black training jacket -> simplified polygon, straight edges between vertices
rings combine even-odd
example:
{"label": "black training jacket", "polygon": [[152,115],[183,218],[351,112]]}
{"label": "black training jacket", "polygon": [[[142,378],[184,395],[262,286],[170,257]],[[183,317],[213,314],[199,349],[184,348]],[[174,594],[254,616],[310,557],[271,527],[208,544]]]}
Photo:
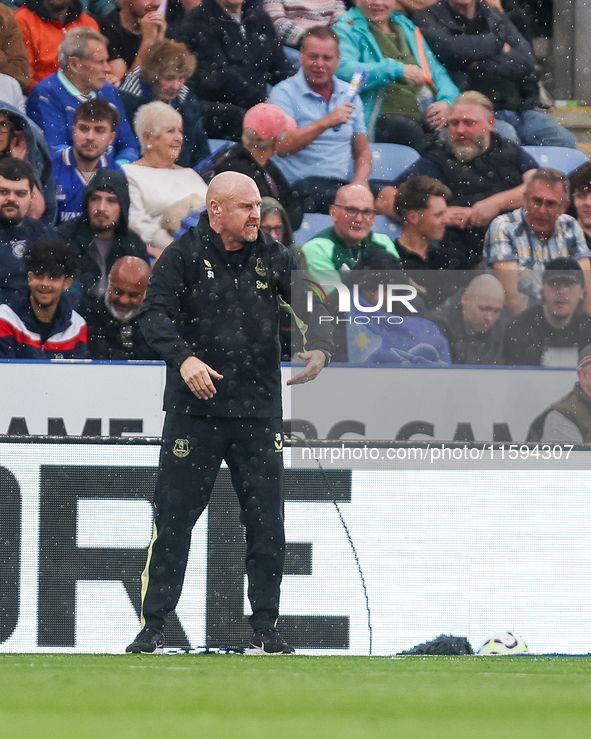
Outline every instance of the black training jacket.
{"label": "black training jacket", "polygon": [[[140,325],[147,342],[161,355],[168,365],[164,404],[166,411],[202,416],[268,418],[281,416],[281,385],[278,298],[283,298],[308,325],[306,350],[320,349],[331,353],[331,330],[326,323],[320,326],[319,315],[327,313],[324,307],[315,301],[312,316],[306,313],[305,289],[292,289],[291,281],[299,282],[303,277],[289,251],[282,245],[260,231],[256,241],[245,245],[240,253],[227,253],[220,238],[210,227],[207,214],[203,214],[197,227],[192,228],[167,248],[156,262],[139,318]],[[181,377],[179,367],[192,354],[223,375],[223,380],[213,380],[218,393],[208,400],[201,400],[192,393]]]}

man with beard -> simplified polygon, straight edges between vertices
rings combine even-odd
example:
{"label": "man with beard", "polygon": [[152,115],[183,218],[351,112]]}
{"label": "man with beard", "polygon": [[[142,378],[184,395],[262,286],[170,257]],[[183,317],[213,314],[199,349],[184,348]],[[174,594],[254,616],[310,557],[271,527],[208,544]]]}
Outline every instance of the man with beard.
{"label": "man with beard", "polygon": [[145,245],[139,236],[128,228],[129,193],[127,181],[123,173],[105,169],[97,173],[86,191],[83,202],[82,215],[59,226],[58,231],[65,239],[77,245],[81,255],[80,259],[81,301],[83,310],[87,300],[101,299],[107,290],[108,275],[114,263],[120,258],[126,256],[135,256],[147,262],[148,258]]}
{"label": "man with beard", "polygon": [[98,31],[98,24],[91,16],[83,12],[84,8],[81,0],[25,0],[15,14],[15,18],[21,29],[31,66],[31,80],[25,91],[27,95],[36,84],[55,72],[58,67],[58,49],[66,32],[76,27],[89,27]]}
{"label": "man with beard", "polygon": [[89,343],[89,354],[93,359],[112,360],[160,360],[159,355],[148,346],[136,320],[142,304],[151,272],[149,265],[142,259],[128,255],[117,260],[109,273],[107,290],[103,298],[87,305],[84,316],[88,325]]}
{"label": "man with beard", "polygon": [[514,318],[507,328],[505,335],[503,353],[506,364],[537,366],[549,366],[574,367],[577,363],[577,352],[591,343],[591,316],[583,310],[585,294],[584,274],[578,261],[569,257],[560,257],[549,262],[543,274],[542,301],[541,305],[535,305]]}
{"label": "man with beard", "polygon": [[118,111],[106,101],[96,98],[85,102],[75,111],[72,131],[73,145],[52,156],[54,181],[56,186],[58,209],[58,224],[82,215],[82,203],[86,187],[98,171],[105,168],[121,171],[107,154],[108,150],[115,138],[115,130],[119,121]]}
{"label": "man with beard", "polygon": [[535,60],[531,45],[518,31],[500,5],[499,1],[487,3],[480,0],[440,0],[436,4],[415,13],[411,17],[421,30],[439,62],[444,65],[460,90],[476,90],[488,96],[494,103],[497,118],[507,126],[507,136],[524,145],[578,147],[576,138],[572,133],[556,123],[550,115],[535,110],[539,94],[534,66]]}
{"label": "man with beard", "polygon": [[41,239],[55,238],[55,232],[48,226],[28,216],[35,181],[32,167],[26,162],[19,159],[7,158],[0,160],[0,302],[5,302],[17,295],[26,295],[28,291],[27,272],[23,259],[25,249],[28,244]]}
{"label": "man with beard", "polygon": [[518,146],[494,133],[495,120],[491,101],[481,93],[470,91],[459,95],[452,107],[448,122],[448,141],[443,145],[433,138],[426,146],[424,156],[404,172],[394,184],[397,185],[413,177],[425,175],[441,181],[451,189],[448,213],[448,227],[442,246],[451,244],[460,248],[471,266],[476,266],[481,258],[486,227],[498,215],[522,206],[528,173],[537,166],[534,160]]}
{"label": "man with beard", "polygon": [[328,314],[318,301],[308,314],[301,272],[289,250],[259,230],[261,196],[254,181],[240,172],[223,172],[212,179],[206,194],[207,211],[198,222],[165,250],[155,265],[139,320],[146,339],[168,364],[164,403],[166,415],[162,437],[160,464],[154,495],[155,516],[153,534],[142,579],[141,631],[126,649],[128,653],[162,653],[167,616],[174,610],[180,598],[191,541],[191,530],[207,506],[222,460],[227,463],[239,503],[246,536],[246,567],[253,634],[248,650],[252,655],[290,654],[295,650],[281,637],[276,627],[285,554],[283,502],[283,445],[279,329],[279,300],[290,303],[298,316],[306,315],[306,350],[298,355],[307,365],[287,382],[293,386],[313,380],[330,359],[332,331],[320,320]]}

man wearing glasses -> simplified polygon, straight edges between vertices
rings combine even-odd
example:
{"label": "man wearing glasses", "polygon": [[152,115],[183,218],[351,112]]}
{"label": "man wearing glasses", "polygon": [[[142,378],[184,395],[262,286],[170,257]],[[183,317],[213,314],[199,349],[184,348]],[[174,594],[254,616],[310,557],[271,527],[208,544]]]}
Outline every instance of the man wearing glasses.
{"label": "man wearing glasses", "polygon": [[360,257],[375,249],[383,249],[398,258],[398,252],[388,235],[371,232],[376,213],[374,206],[374,197],[367,187],[357,184],[350,184],[342,187],[337,191],[334,203],[330,206],[329,213],[334,225],[320,232],[302,247],[302,252],[306,260],[307,269],[311,271],[311,277],[315,280],[314,273],[320,270],[323,274],[320,279],[327,280],[327,272],[334,272],[333,280],[340,281],[343,273],[355,268]]}
{"label": "man wearing glasses", "polygon": [[486,261],[495,271],[505,290],[505,304],[511,315],[517,315],[541,300],[543,276],[547,263],[558,258],[570,257],[577,261],[583,271],[586,290],[584,308],[588,313],[591,308],[591,260],[591,252],[586,243],[582,229],[575,219],[565,214],[570,198],[570,186],[568,178],[559,171],[547,168],[540,168],[533,173],[527,184],[523,207],[495,218],[490,225],[486,235],[484,250]]}

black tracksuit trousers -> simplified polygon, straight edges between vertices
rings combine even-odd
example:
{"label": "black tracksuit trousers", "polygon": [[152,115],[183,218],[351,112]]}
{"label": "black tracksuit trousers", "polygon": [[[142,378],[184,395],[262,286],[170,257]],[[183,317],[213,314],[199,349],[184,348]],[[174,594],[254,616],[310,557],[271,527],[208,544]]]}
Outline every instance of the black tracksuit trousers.
{"label": "black tracksuit trousers", "polygon": [[282,422],[280,418],[214,418],[172,413],[167,413],[163,431],[159,470],[154,499],[155,510],[154,531],[142,580],[142,625],[163,630],[167,614],[176,607],[181,593],[190,545],[192,528],[208,503],[222,460],[226,460],[241,509],[241,520],[246,530],[247,549],[245,562],[248,579],[248,595],[253,613],[249,620],[253,630],[273,626],[278,616],[279,597],[285,554],[283,502]]}

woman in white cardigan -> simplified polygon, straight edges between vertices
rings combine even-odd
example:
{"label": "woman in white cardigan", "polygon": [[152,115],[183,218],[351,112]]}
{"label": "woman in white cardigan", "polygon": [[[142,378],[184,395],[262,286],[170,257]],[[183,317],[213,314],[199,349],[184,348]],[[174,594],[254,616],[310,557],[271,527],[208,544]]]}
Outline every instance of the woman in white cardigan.
{"label": "woman in white cardigan", "polygon": [[134,119],[134,128],[141,147],[141,158],[136,162],[122,167],[128,179],[130,198],[129,225],[145,242],[151,255],[157,257],[173,241],[173,236],[166,227],[168,223],[165,211],[180,200],[187,200],[187,209],[196,207],[205,201],[207,186],[200,176],[193,169],[181,167],[175,163],[180,154],[183,143],[183,123],[181,115],[172,107],[162,102],[152,102],[139,108]]}

